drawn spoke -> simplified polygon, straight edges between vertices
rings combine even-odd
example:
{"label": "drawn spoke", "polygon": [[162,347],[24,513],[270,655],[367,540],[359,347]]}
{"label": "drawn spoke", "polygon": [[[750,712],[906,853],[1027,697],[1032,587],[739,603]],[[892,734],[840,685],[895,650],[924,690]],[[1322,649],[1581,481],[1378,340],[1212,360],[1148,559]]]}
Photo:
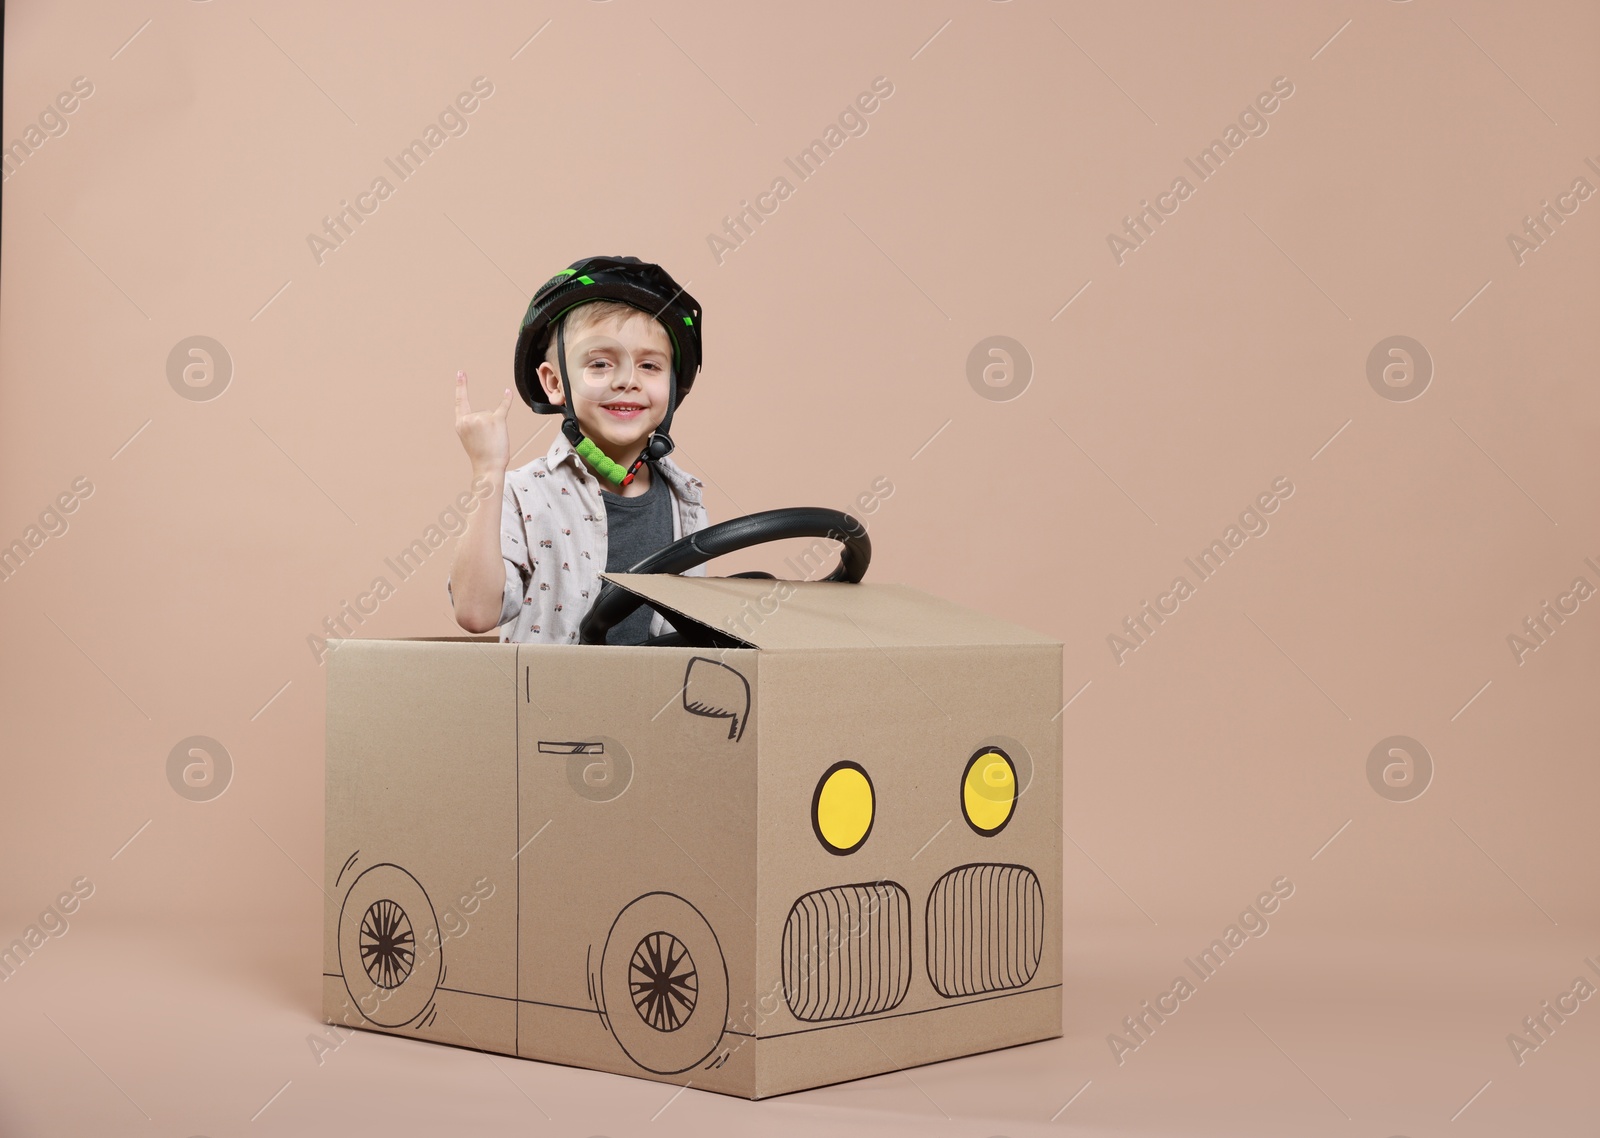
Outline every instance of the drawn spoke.
{"label": "drawn spoke", "polygon": [[630,962],[630,990],[636,1010],[644,1022],[658,1031],[671,1032],[682,1026],[692,1014],[698,994],[697,977],[687,946],[668,933],[658,931],[648,935],[640,941]]}
{"label": "drawn spoke", "polygon": [[370,980],[380,988],[393,989],[403,983],[410,974],[415,962],[415,938],[409,919],[402,908],[392,900],[381,899],[372,904],[364,915],[360,927],[359,948],[363,966]]}

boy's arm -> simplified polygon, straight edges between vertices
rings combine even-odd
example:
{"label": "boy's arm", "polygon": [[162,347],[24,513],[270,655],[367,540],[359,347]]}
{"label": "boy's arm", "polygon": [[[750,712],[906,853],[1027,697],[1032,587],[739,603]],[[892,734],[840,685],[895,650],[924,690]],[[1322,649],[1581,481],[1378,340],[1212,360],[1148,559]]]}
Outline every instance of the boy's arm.
{"label": "boy's arm", "polygon": [[[468,515],[465,531],[457,544],[448,584],[455,616],[459,625],[468,632],[481,633],[491,631],[501,623],[507,586],[508,566],[502,552],[501,533],[505,494],[504,471],[497,476],[480,475],[494,487],[485,504]],[[496,511],[486,503],[502,501],[502,511]]]}
{"label": "boy's arm", "polygon": [[456,430],[471,460],[475,487],[480,477],[494,488],[489,500],[501,500],[503,510],[475,509],[468,517],[465,532],[457,544],[448,586],[455,616],[460,627],[476,634],[490,631],[500,624],[507,586],[507,565],[502,555],[500,533],[504,509],[506,469],[509,461],[509,435],[505,420],[512,393],[507,389],[502,403],[492,411],[472,412],[468,403],[466,373],[458,371],[456,382]]}

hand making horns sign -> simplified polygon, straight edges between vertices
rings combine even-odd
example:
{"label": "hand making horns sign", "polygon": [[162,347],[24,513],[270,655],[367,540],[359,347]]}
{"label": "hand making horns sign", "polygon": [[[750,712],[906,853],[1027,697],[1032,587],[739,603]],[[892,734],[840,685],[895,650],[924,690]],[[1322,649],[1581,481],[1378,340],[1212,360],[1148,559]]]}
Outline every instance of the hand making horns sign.
{"label": "hand making horns sign", "polygon": [[512,396],[511,388],[505,388],[503,401],[492,410],[472,411],[469,404],[466,372],[458,371],[455,381],[456,432],[468,454],[475,474],[502,475],[509,463],[509,433],[506,419]]}

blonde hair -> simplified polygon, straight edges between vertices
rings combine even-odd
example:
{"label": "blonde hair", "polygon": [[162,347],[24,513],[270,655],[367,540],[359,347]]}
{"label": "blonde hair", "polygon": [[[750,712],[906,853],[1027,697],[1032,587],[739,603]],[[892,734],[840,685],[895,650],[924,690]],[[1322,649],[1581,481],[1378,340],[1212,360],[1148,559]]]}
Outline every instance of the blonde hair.
{"label": "blonde hair", "polygon": [[[557,321],[565,327],[565,335],[569,340],[582,330],[609,318],[624,322],[634,317],[650,318],[650,314],[629,304],[613,300],[597,300],[581,304],[563,314]],[[556,330],[552,327],[544,359],[551,367],[559,369]]]}

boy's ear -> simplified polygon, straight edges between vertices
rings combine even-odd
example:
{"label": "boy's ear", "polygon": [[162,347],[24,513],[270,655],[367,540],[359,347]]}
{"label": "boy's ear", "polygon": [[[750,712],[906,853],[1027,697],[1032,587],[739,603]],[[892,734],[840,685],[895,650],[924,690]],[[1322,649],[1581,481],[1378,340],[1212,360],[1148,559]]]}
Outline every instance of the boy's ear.
{"label": "boy's ear", "polygon": [[565,401],[565,395],[562,389],[559,374],[554,366],[547,362],[542,362],[539,366],[537,373],[548,403],[557,406],[563,405]]}

